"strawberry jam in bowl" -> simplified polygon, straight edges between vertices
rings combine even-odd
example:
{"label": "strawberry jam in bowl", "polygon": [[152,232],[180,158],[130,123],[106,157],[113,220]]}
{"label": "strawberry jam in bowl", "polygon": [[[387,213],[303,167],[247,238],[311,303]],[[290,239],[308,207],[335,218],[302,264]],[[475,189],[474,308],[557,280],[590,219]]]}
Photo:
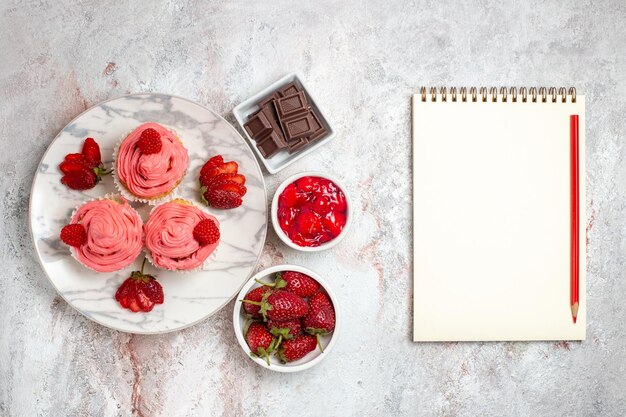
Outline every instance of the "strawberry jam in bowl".
{"label": "strawberry jam in bowl", "polygon": [[284,243],[297,250],[313,252],[328,249],[336,245],[345,235],[351,220],[349,198],[343,186],[334,177],[318,172],[304,172],[289,178],[280,185],[273,199],[272,206],[272,220],[275,231]]}

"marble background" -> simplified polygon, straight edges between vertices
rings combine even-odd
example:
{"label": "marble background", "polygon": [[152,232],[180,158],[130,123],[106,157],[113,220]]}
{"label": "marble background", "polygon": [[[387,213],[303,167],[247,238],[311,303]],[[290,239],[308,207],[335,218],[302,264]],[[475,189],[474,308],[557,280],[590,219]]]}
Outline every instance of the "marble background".
{"label": "marble background", "polygon": [[[0,6],[0,236],[0,416],[192,416],[196,415],[255,416],[299,415],[528,416],[622,416],[626,413],[625,236],[626,152],[624,142],[626,99],[626,6],[623,0],[587,1],[530,0],[434,1],[315,1],[311,2],[271,1],[24,1],[4,0]],[[232,121],[231,108],[284,73],[299,71],[324,107],[338,134],[332,143],[267,180],[270,195],[284,177],[306,169],[324,170],[344,178],[358,209],[351,233],[335,250],[308,256],[284,247],[272,230],[258,269],[281,262],[298,263],[316,270],[331,282],[342,304],[346,326],[333,353],[322,364],[304,373],[288,375],[267,372],[248,360],[236,344],[231,322],[231,305],[196,327],[165,336],[141,337],[111,331],[82,317],[57,296],[35,258],[27,222],[29,192],[36,165],[56,133],[77,114],[97,102],[124,94],[149,91],[177,94],[209,106]],[[575,85],[587,98],[588,340],[582,343],[477,343],[415,344],[411,342],[410,170],[409,97],[422,85]]]}

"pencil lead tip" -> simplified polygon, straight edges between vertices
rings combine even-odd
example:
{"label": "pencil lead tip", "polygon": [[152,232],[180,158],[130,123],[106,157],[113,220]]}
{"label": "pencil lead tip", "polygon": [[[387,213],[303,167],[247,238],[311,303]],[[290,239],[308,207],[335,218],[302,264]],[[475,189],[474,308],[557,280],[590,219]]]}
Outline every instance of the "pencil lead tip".
{"label": "pencil lead tip", "polygon": [[574,325],[575,324],[577,320],[577,316],[579,308],[579,304],[580,303],[576,302],[571,306],[571,310],[573,321]]}

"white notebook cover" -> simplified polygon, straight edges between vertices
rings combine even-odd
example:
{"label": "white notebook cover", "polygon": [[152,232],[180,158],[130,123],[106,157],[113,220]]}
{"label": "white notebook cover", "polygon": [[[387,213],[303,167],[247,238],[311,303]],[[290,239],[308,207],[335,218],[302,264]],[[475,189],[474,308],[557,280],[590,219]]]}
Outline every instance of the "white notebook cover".
{"label": "white notebook cover", "polygon": [[[412,98],[414,262],[414,341],[503,341],[526,340],[583,340],[586,333],[585,132],[585,96],[576,96],[576,102],[537,102],[502,102],[500,95],[497,101],[451,102],[449,94],[446,103],[439,94],[436,102],[423,102],[420,94]],[[579,114],[580,208],[580,305],[577,322],[573,323],[570,307],[570,120],[571,114]]]}

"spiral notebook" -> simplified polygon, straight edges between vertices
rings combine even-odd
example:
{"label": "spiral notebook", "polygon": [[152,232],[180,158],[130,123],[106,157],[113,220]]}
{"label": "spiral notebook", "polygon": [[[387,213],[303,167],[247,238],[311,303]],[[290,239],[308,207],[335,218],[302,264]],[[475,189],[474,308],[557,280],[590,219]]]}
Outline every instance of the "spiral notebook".
{"label": "spiral notebook", "polygon": [[[585,280],[585,134],[585,99],[574,90],[556,89],[424,89],[412,97],[414,256],[414,341],[504,341],[527,340],[581,340],[585,338],[586,317]],[[571,191],[570,119],[572,115],[579,115],[579,190],[578,202],[580,220],[577,239],[571,228],[571,208],[576,200]],[[573,322],[570,308],[571,246],[579,244],[579,306],[577,322]]]}

